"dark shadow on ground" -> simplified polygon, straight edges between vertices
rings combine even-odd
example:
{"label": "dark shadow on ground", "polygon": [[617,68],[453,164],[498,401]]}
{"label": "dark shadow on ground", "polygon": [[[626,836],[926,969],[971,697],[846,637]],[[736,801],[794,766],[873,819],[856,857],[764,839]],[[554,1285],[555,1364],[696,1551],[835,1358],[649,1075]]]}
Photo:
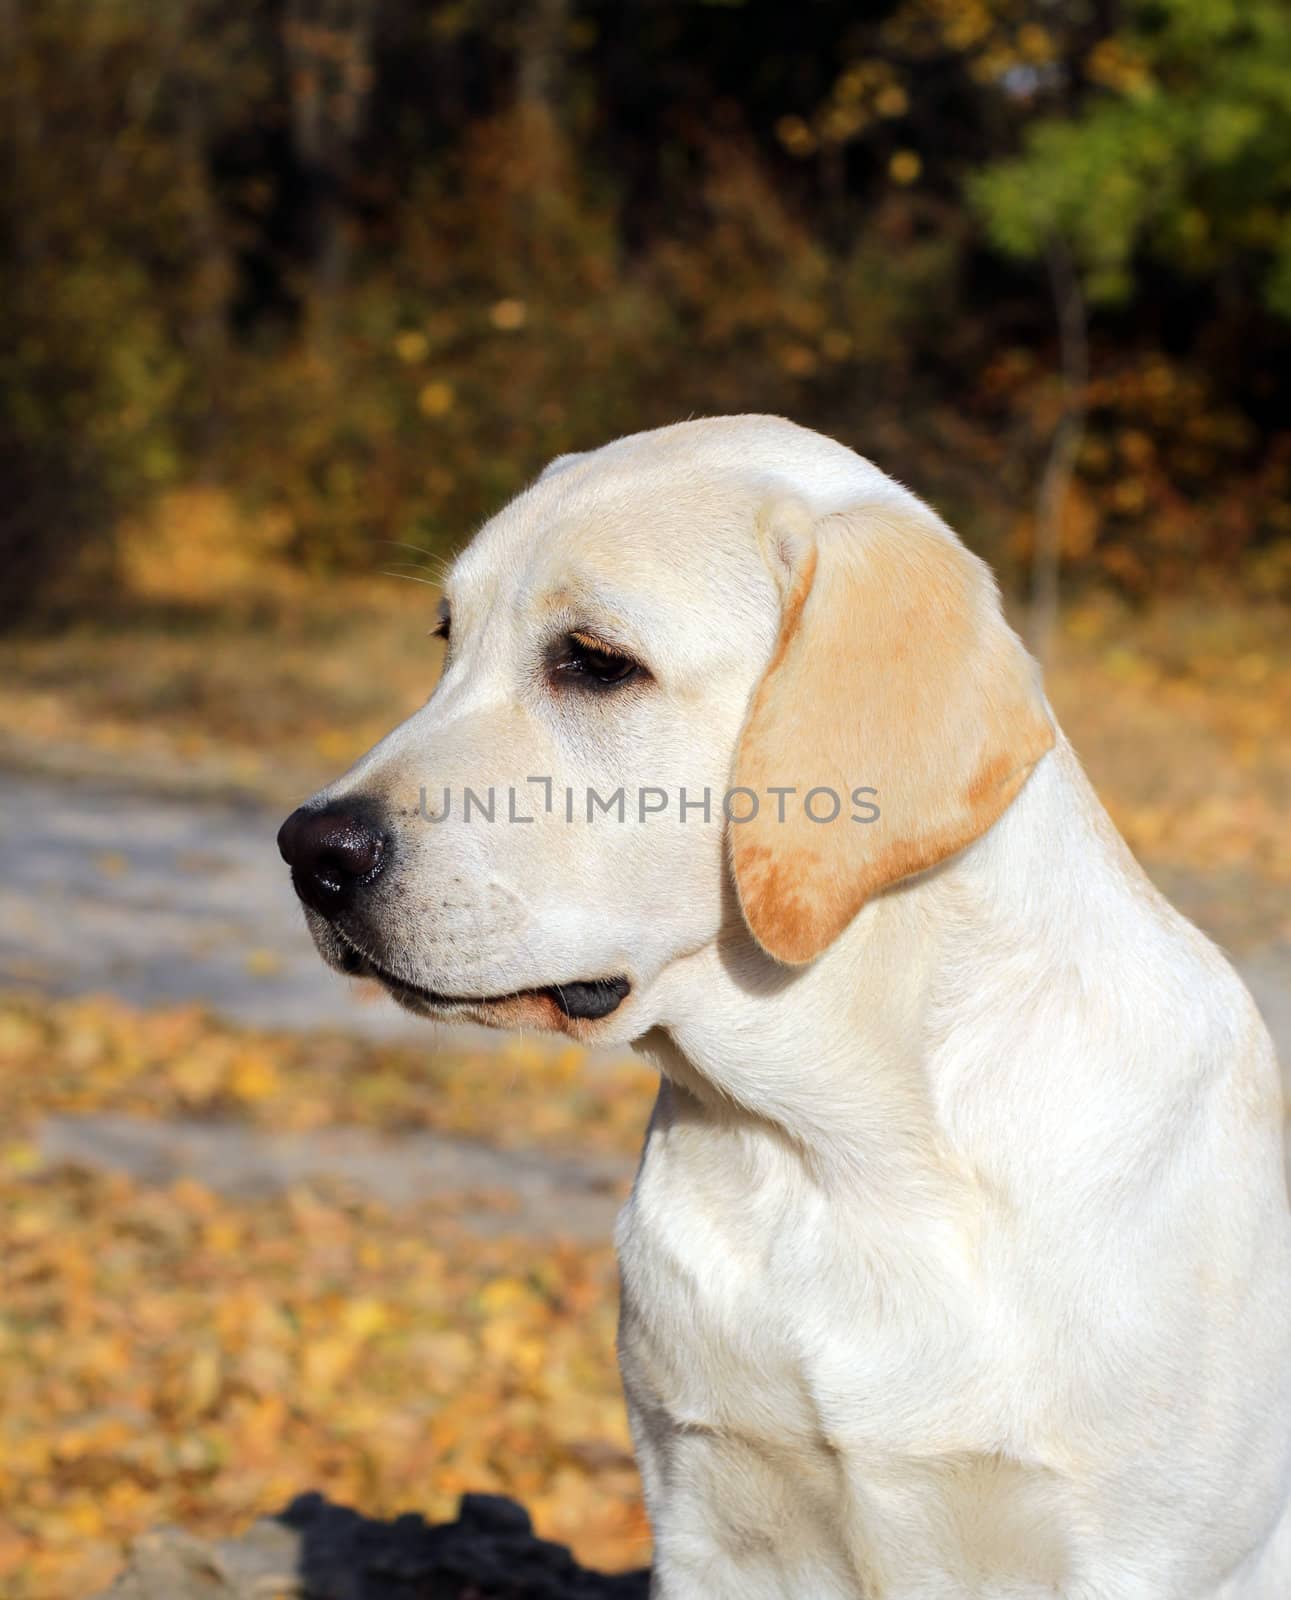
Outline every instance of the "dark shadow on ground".
{"label": "dark shadow on ground", "polygon": [[135,1542],[128,1567],[102,1600],[260,1600],[267,1594],[293,1595],[298,1600],[647,1600],[649,1576],[646,1570],[613,1576],[580,1567],[566,1547],[536,1537],[526,1509],[507,1497],[464,1495],[456,1521],[433,1525],[413,1513],[385,1523],[332,1503],[320,1494],[305,1494],[275,1517],[261,1520],[236,1540],[207,1542],[175,1530],[161,1530]]}

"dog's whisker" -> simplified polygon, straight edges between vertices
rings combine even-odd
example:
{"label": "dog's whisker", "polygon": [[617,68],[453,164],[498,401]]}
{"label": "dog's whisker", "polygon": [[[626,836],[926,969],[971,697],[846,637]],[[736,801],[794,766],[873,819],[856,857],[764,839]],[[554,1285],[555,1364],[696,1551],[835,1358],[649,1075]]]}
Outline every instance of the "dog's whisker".
{"label": "dog's whisker", "polygon": [[396,579],[418,583],[438,589],[442,587],[439,582],[409,573],[383,569],[380,575]]}

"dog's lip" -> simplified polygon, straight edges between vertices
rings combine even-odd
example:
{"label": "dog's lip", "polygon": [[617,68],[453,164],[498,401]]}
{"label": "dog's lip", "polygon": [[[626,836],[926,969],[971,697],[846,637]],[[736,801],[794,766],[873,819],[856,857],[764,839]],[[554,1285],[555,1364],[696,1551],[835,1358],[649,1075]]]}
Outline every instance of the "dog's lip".
{"label": "dog's lip", "polygon": [[348,975],[375,979],[394,994],[414,997],[438,1009],[465,1009],[494,1005],[527,998],[550,999],[565,1016],[597,1020],[614,1012],[630,992],[630,980],[620,975],[604,978],[526,988],[489,995],[481,994],[461,995],[435,990],[400,977],[386,969],[342,935],[341,939],[346,959],[340,963]]}

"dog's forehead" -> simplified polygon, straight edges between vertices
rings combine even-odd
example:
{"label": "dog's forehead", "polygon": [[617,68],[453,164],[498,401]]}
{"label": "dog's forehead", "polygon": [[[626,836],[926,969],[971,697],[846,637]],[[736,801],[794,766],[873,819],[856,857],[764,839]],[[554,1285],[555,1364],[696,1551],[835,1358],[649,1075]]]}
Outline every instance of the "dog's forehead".
{"label": "dog's forehead", "polygon": [[750,415],[694,420],[621,438],[588,453],[558,458],[538,480],[487,523],[459,559],[452,576],[453,590],[486,589],[536,594],[543,582],[560,585],[562,564],[571,562],[647,589],[666,585],[676,595],[685,584],[706,598],[724,591],[735,601],[764,585],[766,573],[758,554],[757,518],[769,501],[791,496],[816,516],[865,499],[907,498],[901,489],[864,458],[839,443],[777,417]]}
{"label": "dog's forehead", "polygon": [[465,605],[484,597],[522,607],[550,601],[614,593],[628,599],[700,604],[753,602],[770,591],[770,580],[759,551],[756,520],[761,495],[756,485],[714,476],[678,476],[665,470],[610,462],[589,469],[572,468],[533,485],[482,528],[454,566],[449,582],[454,597]]}
{"label": "dog's forehead", "polygon": [[616,440],[584,455],[562,457],[485,526],[459,558],[447,583],[454,608],[462,618],[541,616],[555,602],[590,611],[585,626],[606,612],[648,642],[663,628],[691,653],[704,652],[742,633],[761,634],[778,616],[781,595],[763,552],[759,525],[771,507],[792,502],[810,518],[865,500],[910,499],[900,487],[852,450],[778,417],[749,416],[696,420]]}

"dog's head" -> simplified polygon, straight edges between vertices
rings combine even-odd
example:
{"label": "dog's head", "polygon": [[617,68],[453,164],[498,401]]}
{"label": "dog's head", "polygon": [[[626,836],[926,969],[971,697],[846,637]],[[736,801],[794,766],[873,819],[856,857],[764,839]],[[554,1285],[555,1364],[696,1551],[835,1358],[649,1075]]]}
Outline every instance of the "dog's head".
{"label": "dog's head", "polygon": [[401,1002],[421,1012],[620,1041],[655,1025],[652,988],[668,966],[721,937],[748,939],[776,963],[812,962],[873,896],[957,852],[995,822],[1054,738],[1032,663],[1002,618],[990,575],[928,508],[848,449],[777,418],[741,417],[684,423],[559,460],[477,534],[446,580],[441,624],[448,641],[442,679],[425,706],[286,822],[279,839],[321,953],[340,970],[377,976]]}

